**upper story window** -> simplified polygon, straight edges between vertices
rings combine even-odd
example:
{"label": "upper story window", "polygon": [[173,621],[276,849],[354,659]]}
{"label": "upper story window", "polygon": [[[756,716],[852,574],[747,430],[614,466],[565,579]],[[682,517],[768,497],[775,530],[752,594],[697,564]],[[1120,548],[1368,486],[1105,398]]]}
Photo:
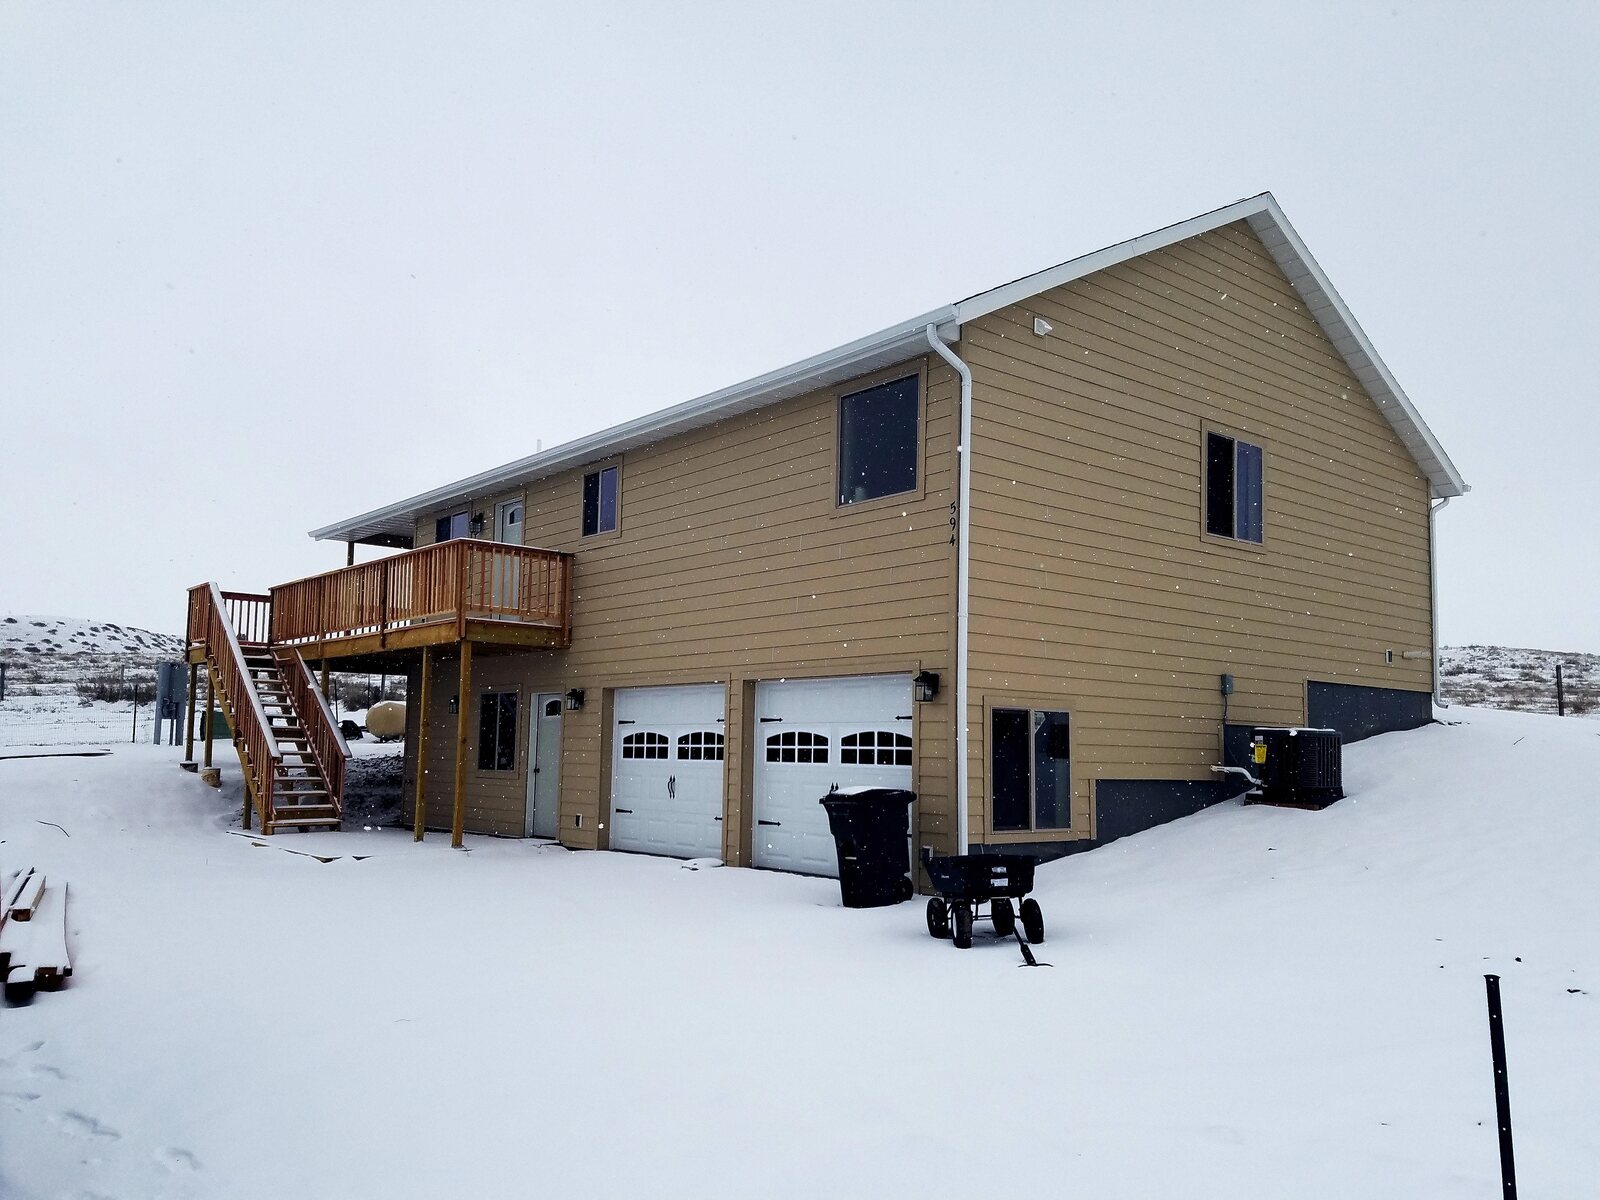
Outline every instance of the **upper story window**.
{"label": "upper story window", "polygon": [[995,831],[1022,831],[1071,828],[1070,720],[1068,712],[996,707],[991,714],[991,821]]}
{"label": "upper story window", "polygon": [[838,416],[838,504],[842,506],[915,490],[918,484],[920,403],[918,376],[914,375],[840,397]]}
{"label": "upper story window", "polygon": [[1206,533],[1260,544],[1263,539],[1263,453],[1260,447],[1225,435],[1208,432],[1206,436],[1205,509]]}
{"label": "upper story window", "polygon": [[611,466],[586,474],[584,478],[582,524],[582,535],[587,536],[614,531],[618,528],[619,467]]}
{"label": "upper story window", "polygon": [[517,754],[518,694],[514,692],[488,692],[481,696],[477,767],[480,772],[511,772],[516,770]]}
{"label": "upper story window", "polygon": [[469,511],[464,510],[460,512],[436,518],[435,541],[440,542],[469,536]]}

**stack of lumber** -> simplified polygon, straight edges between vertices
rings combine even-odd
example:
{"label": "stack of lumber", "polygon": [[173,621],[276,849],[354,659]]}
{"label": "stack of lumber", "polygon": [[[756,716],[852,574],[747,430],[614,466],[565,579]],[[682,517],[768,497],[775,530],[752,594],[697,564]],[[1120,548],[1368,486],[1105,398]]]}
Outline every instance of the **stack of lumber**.
{"label": "stack of lumber", "polygon": [[38,989],[55,990],[73,973],[66,945],[66,915],[67,885],[63,882],[47,884],[43,872],[32,868],[0,875],[0,979],[7,999],[24,999]]}

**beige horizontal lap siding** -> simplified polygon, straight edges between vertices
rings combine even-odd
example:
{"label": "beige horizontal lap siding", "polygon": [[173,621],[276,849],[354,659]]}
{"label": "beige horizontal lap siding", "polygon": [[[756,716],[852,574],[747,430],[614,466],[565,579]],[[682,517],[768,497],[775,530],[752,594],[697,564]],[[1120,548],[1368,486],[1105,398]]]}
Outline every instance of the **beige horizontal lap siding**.
{"label": "beige horizontal lap siding", "polygon": [[[965,325],[960,350],[974,374],[971,630],[971,839],[1013,840],[989,830],[985,703],[1056,701],[1072,713],[1073,829],[1069,836],[1093,836],[1092,785],[1097,778],[1208,779],[1219,755],[1222,672],[1237,679],[1228,719],[1235,724],[1303,722],[1307,679],[1427,691],[1429,660],[1401,655],[1432,648],[1426,480],[1247,225],[1240,223],[1088,277]],[[1264,542],[1258,549],[1203,536],[1204,430],[1253,440],[1265,448]],[[1033,334],[1035,315],[1054,326],[1046,338]]]}
{"label": "beige horizontal lap siding", "polygon": [[[946,364],[917,362],[867,378],[870,384],[926,369],[922,459],[918,493],[842,510],[834,503],[835,397],[853,385],[802,396],[622,455],[621,468],[618,533],[596,539],[581,536],[582,480],[590,465],[526,486],[524,544],[573,553],[573,635],[569,649],[497,655],[478,648],[474,673],[511,672],[526,696],[584,688],[584,710],[563,714],[560,838],[573,846],[603,846],[609,812],[606,696],[620,687],[717,682],[728,688],[725,855],[732,863],[749,861],[748,683],[788,677],[940,671],[948,682],[936,701],[917,706],[915,787],[919,795],[919,837],[942,850],[955,845],[952,779],[955,555],[949,523],[954,481],[957,386]],[[496,833],[522,821],[526,768],[499,790],[469,776],[469,804]],[[456,690],[452,663],[441,662],[436,681],[432,743],[453,756],[454,727],[441,707]],[[430,819],[448,794],[453,760],[430,754]],[[418,522],[419,544],[432,534],[432,515]],[[475,501],[472,510],[492,520],[492,504]],[[476,711],[470,750],[476,754]]]}

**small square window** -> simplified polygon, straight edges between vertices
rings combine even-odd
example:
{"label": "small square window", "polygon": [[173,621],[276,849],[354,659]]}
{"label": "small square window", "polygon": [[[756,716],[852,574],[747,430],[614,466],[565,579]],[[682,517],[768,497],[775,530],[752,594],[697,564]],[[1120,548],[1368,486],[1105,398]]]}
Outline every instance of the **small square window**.
{"label": "small square window", "polygon": [[1070,718],[1067,712],[995,707],[991,715],[991,824],[996,831],[1019,831],[1071,828],[1071,792]]}
{"label": "small square window", "polygon": [[918,482],[920,404],[919,377],[915,375],[843,396],[839,401],[838,480],[837,503],[841,506],[916,490]]}
{"label": "small square window", "polygon": [[586,474],[584,481],[582,523],[582,536],[586,536],[615,531],[618,525],[618,502],[619,468],[614,466]]}
{"label": "small square window", "polygon": [[1206,433],[1205,491],[1205,527],[1208,534],[1260,544],[1263,540],[1263,453],[1260,447],[1225,435]]}
{"label": "small square window", "polygon": [[436,518],[435,541],[440,542],[467,537],[469,532],[469,512],[464,511]]}

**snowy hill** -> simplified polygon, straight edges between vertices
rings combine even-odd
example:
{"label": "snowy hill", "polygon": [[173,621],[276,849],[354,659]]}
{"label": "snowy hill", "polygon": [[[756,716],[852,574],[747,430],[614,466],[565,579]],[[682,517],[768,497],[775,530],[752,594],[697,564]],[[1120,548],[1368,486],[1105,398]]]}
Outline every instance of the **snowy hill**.
{"label": "snowy hill", "polygon": [[[6,665],[6,695],[0,702],[0,746],[61,745],[130,740],[135,731],[134,694],[147,706],[153,692],[156,669],[159,663],[182,660],[182,638],[113,623],[30,614],[0,616],[0,662]],[[149,708],[138,713],[142,737],[151,736]]]}
{"label": "snowy hill", "polygon": [[0,616],[0,654],[10,659],[17,655],[98,653],[147,655],[168,658],[181,657],[182,637],[104,622],[95,622],[81,619],[22,614]]}
{"label": "snowy hill", "polygon": [[[21,1200],[67,1195],[261,1198],[511,1196],[840,1198],[938,1195],[1447,1200],[1499,1194],[1484,972],[1502,975],[1518,1171],[1525,1196],[1589,1196],[1600,1173],[1600,1130],[1590,1110],[1600,1067],[1600,942],[1594,931],[1600,731],[1592,722],[1460,708],[1444,723],[1348,747],[1344,799],[1321,813],[1227,804],[1039,869],[1047,936],[1037,970],[983,930],[967,952],[926,936],[921,904],[844,911],[834,882],[753,870],[686,870],[676,861],[469,836],[466,853],[398,831],[241,837],[237,769],[219,794],[176,768],[172,750],[122,745],[107,757],[0,762],[0,855],[70,882],[75,976],[67,990],[0,1013],[0,1195]],[[290,905],[315,921],[261,919]]]}
{"label": "snowy hill", "polygon": [[1494,646],[1472,645],[1440,648],[1440,679],[1443,698],[1452,704],[1549,713],[1556,713],[1555,665],[1562,663],[1567,714],[1600,717],[1600,655]]}

